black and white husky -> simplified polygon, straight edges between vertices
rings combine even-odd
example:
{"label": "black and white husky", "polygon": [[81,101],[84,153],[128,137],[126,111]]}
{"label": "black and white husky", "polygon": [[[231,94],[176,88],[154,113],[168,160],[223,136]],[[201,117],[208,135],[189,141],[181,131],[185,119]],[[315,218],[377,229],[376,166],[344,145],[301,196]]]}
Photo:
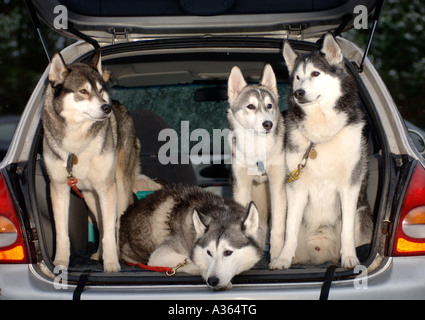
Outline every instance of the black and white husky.
{"label": "black and white husky", "polygon": [[140,262],[152,266],[173,267],[187,260],[189,263],[178,270],[187,273],[201,275],[212,289],[231,289],[231,281],[234,276],[253,267],[262,258],[262,252],[257,239],[265,237],[260,234],[258,211],[253,202],[246,208],[232,200],[228,200],[198,187],[183,185],[171,185],[159,190],[131,206],[121,218],[120,238],[121,254],[122,259],[131,263]]}
{"label": "black and white husky", "polygon": [[285,243],[279,258],[271,263],[271,269],[285,269],[290,267],[293,262],[320,264],[326,262],[337,262],[340,258],[342,267],[352,268],[359,264],[356,252],[356,247],[370,242],[372,230],[371,212],[366,198],[367,174],[367,142],[364,137],[365,117],[360,105],[353,78],[346,69],[341,49],[331,33],[324,36],[323,49],[304,55],[295,53],[289,43],[285,41],[283,53],[290,75],[291,89],[289,96],[289,109],[285,123],[286,127],[285,150],[288,180],[287,185],[288,208]]}
{"label": "black and white husky", "polygon": [[133,120],[124,106],[115,101],[111,101],[103,79],[100,52],[97,52],[89,63],[66,64],[61,55],[57,54],[53,57],[49,72],[49,84],[47,88],[42,117],[44,131],[43,154],[50,181],[50,191],[56,231],[56,251],[54,264],[68,267],[70,251],[70,242],[68,234],[68,222],[71,187],[77,192],[81,192],[88,207],[95,216],[101,237],[98,252],[91,258],[103,260],[105,272],[120,271],[116,239],[116,223],[118,218],[133,201],[133,188],[137,180],[141,178],[139,157],[140,144],[135,134]]}
{"label": "black and white husky", "polygon": [[[233,196],[236,201],[245,206],[251,201],[255,201],[260,213],[261,227],[266,228],[267,224],[269,208],[271,212],[270,252],[271,260],[277,259],[282,249],[284,237],[286,208],[285,183],[284,132],[284,122],[279,105],[276,78],[271,66],[266,64],[259,84],[248,85],[238,67],[233,67],[228,80],[228,95],[230,108],[228,109],[227,116],[231,132],[229,138],[232,149]],[[265,239],[260,239],[260,243],[265,243]]]}

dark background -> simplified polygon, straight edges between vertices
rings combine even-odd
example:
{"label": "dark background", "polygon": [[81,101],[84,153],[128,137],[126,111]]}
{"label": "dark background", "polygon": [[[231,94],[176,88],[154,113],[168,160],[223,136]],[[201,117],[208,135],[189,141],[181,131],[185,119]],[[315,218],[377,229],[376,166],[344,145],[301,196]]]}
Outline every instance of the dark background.
{"label": "dark background", "polygon": [[[425,128],[425,0],[386,0],[373,42],[369,54],[370,58],[389,89],[403,117],[420,127]],[[27,12],[24,0],[0,0],[0,115],[21,114],[41,74],[47,66],[48,62],[40,41]],[[55,53],[74,41],[66,39],[43,24],[43,32],[46,38],[50,52]],[[352,30],[342,34],[364,49],[369,35],[369,30]],[[372,16],[369,16],[369,27],[371,24]]]}

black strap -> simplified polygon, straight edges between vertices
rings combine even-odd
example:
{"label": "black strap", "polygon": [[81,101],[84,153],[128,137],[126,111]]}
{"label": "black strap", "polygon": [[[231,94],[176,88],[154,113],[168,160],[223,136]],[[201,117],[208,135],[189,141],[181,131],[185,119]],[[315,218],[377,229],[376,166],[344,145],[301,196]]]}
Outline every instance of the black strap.
{"label": "black strap", "polygon": [[90,275],[91,271],[87,271],[89,272],[84,272],[80,275],[76,289],[74,291],[73,296],[73,300],[81,300],[81,295],[84,290],[85,286]]}
{"label": "black strap", "polygon": [[332,265],[327,268],[324,278],[324,281],[322,285],[320,296],[319,300],[328,300],[329,293],[331,285],[334,275],[335,271],[337,268],[337,266],[336,265]]}

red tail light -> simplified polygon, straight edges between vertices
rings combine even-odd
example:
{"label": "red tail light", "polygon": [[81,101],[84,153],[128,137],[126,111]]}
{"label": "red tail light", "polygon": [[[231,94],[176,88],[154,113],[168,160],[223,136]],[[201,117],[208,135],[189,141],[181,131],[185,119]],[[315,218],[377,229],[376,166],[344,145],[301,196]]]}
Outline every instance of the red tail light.
{"label": "red tail light", "polygon": [[393,252],[395,256],[425,255],[425,169],[419,164],[418,164],[411,178],[403,205],[398,226]]}
{"label": "red tail light", "polygon": [[28,260],[24,242],[19,222],[16,215],[10,196],[2,176],[0,174],[0,263],[27,263]]}

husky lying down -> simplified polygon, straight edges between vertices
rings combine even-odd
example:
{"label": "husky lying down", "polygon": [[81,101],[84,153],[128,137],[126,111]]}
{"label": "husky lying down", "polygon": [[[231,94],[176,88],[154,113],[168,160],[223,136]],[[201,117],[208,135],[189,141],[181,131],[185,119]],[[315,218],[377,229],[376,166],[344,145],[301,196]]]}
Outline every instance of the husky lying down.
{"label": "husky lying down", "polygon": [[176,185],[165,187],[148,196],[132,205],[121,218],[120,236],[121,258],[132,263],[139,262],[153,266],[173,267],[190,258],[191,262],[178,270],[192,274],[201,275],[212,289],[230,289],[232,277],[251,268],[262,258],[262,250],[257,240],[265,229],[259,225],[259,216],[256,206],[252,201],[249,205],[248,210],[232,200],[226,200],[201,188],[182,185]]}

